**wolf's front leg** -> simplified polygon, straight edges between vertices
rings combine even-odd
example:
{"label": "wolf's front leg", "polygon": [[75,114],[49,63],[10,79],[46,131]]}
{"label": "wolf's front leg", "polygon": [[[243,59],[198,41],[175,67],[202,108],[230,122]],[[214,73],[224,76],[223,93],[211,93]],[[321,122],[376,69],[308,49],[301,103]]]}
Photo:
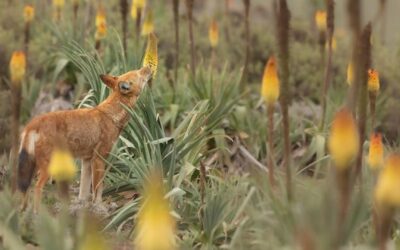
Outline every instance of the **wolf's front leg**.
{"label": "wolf's front leg", "polygon": [[81,174],[80,183],[79,196],[79,200],[83,201],[87,201],[89,197],[90,193],[91,183],[91,163],[90,159],[86,160],[82,160]]}
{"label": "wolf's front leg", "polygon": [[92,160],[92,166],[91,164],[92,172],[92,188],[93,202],[96,203],[101,203],[102,201],[103,183],[105,171],[105,165],[103,161],[100,157],[95,156],[95,159]]}

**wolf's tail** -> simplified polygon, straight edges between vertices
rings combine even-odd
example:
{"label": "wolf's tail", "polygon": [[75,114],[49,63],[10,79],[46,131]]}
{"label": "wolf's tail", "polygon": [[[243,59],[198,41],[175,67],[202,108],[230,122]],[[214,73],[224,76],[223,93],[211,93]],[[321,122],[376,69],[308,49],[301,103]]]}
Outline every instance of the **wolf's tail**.
{"label": "wolf's tail", "polygon": [[18,187],[21,192],[26,193],[31,183],[33,176],[35,168],[35,161],[33,156],[29,155],[28,151],[26,149],[22,148],[21,149],[19,154],[18,169],[18,177],[17,179]]}

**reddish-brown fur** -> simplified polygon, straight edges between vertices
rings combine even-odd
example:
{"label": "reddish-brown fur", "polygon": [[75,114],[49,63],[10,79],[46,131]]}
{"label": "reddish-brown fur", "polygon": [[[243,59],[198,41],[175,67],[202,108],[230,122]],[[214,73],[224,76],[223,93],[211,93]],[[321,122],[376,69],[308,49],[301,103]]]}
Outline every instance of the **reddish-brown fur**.
{"label": "reddish-brown fur", "polygon": [[113,145],[129,118],[128,113],[123,106],[134,107],[140,92],[151,76],[151,71],[147,67],[136,71],[132,71],[117,77],[102,75],[101,79],[112,91],[108,98],[96,107],[92,108],[67,111],[52,112],[35,118],[26,126],[22,134],[20,152],[19,175],[19,185],[22,192],[26,192],[33,174],[38,173],[38,180],[34,192],[34,208],[37,212],[41,197],[42,188],[49,179],[48,167],[53,148],[61,141],[76,158],[82,159],[82,165],[79,198],[86,201],[92,188],[93,202],[102,202],[102,181],[104,177],[105,167],[103,159],[107,157]]}

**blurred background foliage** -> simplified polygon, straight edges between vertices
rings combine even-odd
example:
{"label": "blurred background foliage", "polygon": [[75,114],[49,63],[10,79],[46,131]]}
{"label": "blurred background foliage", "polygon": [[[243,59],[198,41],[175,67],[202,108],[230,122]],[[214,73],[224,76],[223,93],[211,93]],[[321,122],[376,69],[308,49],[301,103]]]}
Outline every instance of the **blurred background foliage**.
{"label": "blurred background foliage", "polygon": [[[237,0],[231,1],[228,20],[224,13],[224,1],[195,1],[194,20],[197,72],[193,77],[188,71],[190,58],[185,7],[182,0],[180,8],[180,67],[177,81],[173,81],[174,34],[171,1],[148,0],[147,7],[153,11],[156,33],[159,39],[159,68],[152,88],[147,88],[134,110],[129,110],[132,117],[107,160],[106,188],[104,193],[105,209],[84,208],[100,212],[97,230],[103,229],[105,236],[114,250],[130,245],[142,199],[140,194],[152,168],[161,170],[165,187],[177,224],[177,243],[183,249],[337,249],[337,244],[348,249],[377,249],[371,213],[374,174],[366,170],[363,176],[365,180],[362,188],[355,188],[345,229],[338,239],[335,231],[338,202],[329,156],[324,154],[324,142],[329,130],[316,131],[321,117],[320,99],[324,70],[318,43],[318,33],[314,23],[314,11],[325,7],[323,0],[292,0],[288,2],[292,15],[290,37],[290,84],[293,97],[290,107],[290,135],[293,158],[295,200],[288,202],[284,193],[284,173],[277,167],[277,188],[271,191],[265,166],[267,161],[267,110],[260,97],[259,92],[264,65],[270,56],[276,54],[272,1],[251,0],[251,49],[248,81],[244,89],[239,86],[244,55],[243,3]],[[95,29],[96,1],[82,0],[78,16],[78,24],[72,23],[72,5],[67,0],[59,23],[54,21],[50,0],[14,1],[0,1],[0,131],[1,135],[0,148],[5,155],[0,159],[0,181],[6,182],[7,151],[10,145],[7,131],[10,112],[8,64],[12,52],[23,47],[23,7],[27,2],[36,6],[36,15],[32,25],[28,77],[23,89],[23,106],[21,118],[23,125],[32,117],[32,109],[42,93],[49,93],[54,99],[61,91],[60,86],[71,86],[72,96],[65,97],[75,107],[94,106],[106,98],[108,91],[97,76],[104,73],[119,74],[140,67],[146,43],[146,37],[142,37],[136,42],[134,20],[129,19],[128,45],[125,57],[121,39],[121,21],[118,1],[103,1],[107,19],[108,34],[99,52],[95,50]],[[9,249],[25,249],[26,245],[43,249],[78,249],[87,235],[93,234],[88,226],[92,220],[77,209],[67,212],[57,200],[54,185],[48,184],[45,191],[44,208],[37,217],[29,210],[23,213],[18,212],[18,203],[6,186],[0,194],[0,246]],[[377,124],[383,132],[388,151],[394,151],[399,147],[400,70],[400,44],[396,9],[400,9],[400,4],[395,0],[387,0],[387,25],[383,32],[379,22],[373,23],[373,67],[380,71],[381,89],[377,105]],[[328,96],[328,123],[344,101],[347,89],[346,70],[351,52],[351,36],[348,26],[344,1],[336,1],[336,45],[333,56],[333,80]],[[216,19],[220,28],[220,41],[216,50],[216,62],[211,63],[211,50],[208,39],[208,28],[212,18]],[[280,113],[275,111],[275,163],[280,167],[283,148]],[[378,1],[363,1],[363,21],[374,19],[378,9]],[[200,187],[201,164],[205,165],[207,175],[205,188]],[[399,245],[399,230],[394,229],[392,245]],[[314,172],[319,165],[318,176],[310,177]],[[227,26],[229,31],[229,40],[224,32]],[[77,183],[70,189],[75,195]]]}

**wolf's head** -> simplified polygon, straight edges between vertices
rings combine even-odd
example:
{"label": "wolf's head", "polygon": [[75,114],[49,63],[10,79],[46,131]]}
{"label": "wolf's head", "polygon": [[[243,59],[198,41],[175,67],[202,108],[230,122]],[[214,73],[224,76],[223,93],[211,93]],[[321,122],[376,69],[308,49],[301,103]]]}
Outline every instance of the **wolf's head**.
{"label": "wolf's head", "polygon": [[100,75],[101,80],[111,89],[115,92],[127,97],[138,97],[141,91],[150,79],[152,75],[150,67],[143,67],[142,69],[130,71],[126,73],[119,76],[104,75]]}

